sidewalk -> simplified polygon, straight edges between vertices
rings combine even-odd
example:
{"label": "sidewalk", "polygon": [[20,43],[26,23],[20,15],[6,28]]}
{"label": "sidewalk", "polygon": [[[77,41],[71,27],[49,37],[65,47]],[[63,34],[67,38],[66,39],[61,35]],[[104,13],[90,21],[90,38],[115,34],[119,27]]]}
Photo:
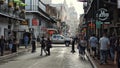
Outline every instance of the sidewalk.
{"label": "sidewalk", "polygon": [[[12,53],[9,51],[5,51],[3,56],[0,56],[0,60],[2,60],[10,58],[22,53],[26,52],[31,50],[33,48],[30,46],[29,45],[27,49],[26,50],[25,46],[21,45],[20,46],[17,51],[18,52]],[[38,42],[36,45],[36,48],[40,46],[40,44]]]}
{"label": "sidewalk", "polygon": [[0,60],[2,60],[10,58],[15,56],[21,53],[29,51],[31,48],[29,46],[26,50],[25,47],[26,46],[20,46],[17,51],[18,52],[12,53],[11,52],[7,50],[8,51],[4,51],[4,55],[2,56],[0,56]]}
{"label": "sidewalk", "polygon": [[100,65],[100,61],[97,59],[93,59],[87,51],[86,52],[88,57],[90,61],[94,68],[117,68],[117,65],[113,64],[112,60],[111,62],[110,59],[108,59],[108,63],[106,64]]}

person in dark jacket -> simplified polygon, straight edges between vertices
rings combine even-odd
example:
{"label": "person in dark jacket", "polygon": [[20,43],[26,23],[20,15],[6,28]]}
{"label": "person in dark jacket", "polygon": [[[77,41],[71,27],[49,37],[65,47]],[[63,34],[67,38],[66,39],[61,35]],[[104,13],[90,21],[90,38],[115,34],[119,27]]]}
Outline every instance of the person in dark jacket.
{"label": "person in dark jacket", "polygon": [[117,68],[120,68],[120,37],[117,41],[117,44],[115,48],[115,55],[114,60],[114,64],[117,64]]}
{"label": "person in dark jacket", "polygon": [[45,44],[46,42],[43,35],[41,42],[41,52],[40,56],[42,56],[43,52],[43,50],[46,54],[47,55],[46,49],[45,48]]}
{"label": "person in dark jacket", "polygon": [[52,48],[52,43],[49,37],[48,36],[46,43],[46,49],[48,53],[47,55],[50,55],[50,48]]}
{"label": "person in dark jacket", "polygon": [[3,56],[4,52],[4,47],[5,41],[4,36],[1,36],[0,43],[0,48],[1,56]]}
{"label": "person in dark jacket", "polygon": [[31,42],[32,44],[32,53],[36,52],[36,39],[34,35],[33,34]]}
{"label": "person in dark jacket", "polygon": [[74,53],[75,51],[75,44],[76,38],[73,38],[72,43],[72,48],[71,52]]}

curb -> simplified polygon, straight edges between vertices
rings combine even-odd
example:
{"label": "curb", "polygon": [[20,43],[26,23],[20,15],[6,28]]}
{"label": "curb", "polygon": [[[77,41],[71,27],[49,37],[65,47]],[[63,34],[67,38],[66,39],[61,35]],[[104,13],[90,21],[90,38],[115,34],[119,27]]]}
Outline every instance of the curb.
{"label": "curb", "polygon": [[16,56],[22,53],[27,52],[32,49],[29,48],[27,49],[21,50],[15,53],[10,54],[3,56],[0,57],[0,61],[3,60],[11,58]]}
{"label": "curb", "polygon": [[86,54],[86,55],[91,64],[93,68],[98,68],[95,64],[93,60],[90,56],[88,52],[86,51],[85,50]]}

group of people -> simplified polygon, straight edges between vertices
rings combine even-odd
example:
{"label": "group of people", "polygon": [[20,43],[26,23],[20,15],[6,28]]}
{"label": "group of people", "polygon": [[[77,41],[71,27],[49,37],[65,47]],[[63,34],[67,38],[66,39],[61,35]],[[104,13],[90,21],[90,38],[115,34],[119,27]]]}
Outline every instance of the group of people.
{"label": "group of people", "polygon": [[[115,36],[115,34],[112,34],[112,35],[108,37],[109,36],[105,33],[103,33],[102,37],[99,38],[94,34],[91,35],[89,39],[88,37],[87,41],[84,36],[85,35],[80,35],[77,40],[78,43],[77,48],[79,52],[79,54],[83,59],[85,55],[85,50],[88,49],[90,53],[91,56],[95,59],[101,58],[100,59],[100,65],[108,63],[108,58],[110,58],[111,62],[112,60],[115,65],[117,63],[118,64],[118,68],[120,68],[120,38]],[[75,39],[73,39],[72,44],[72,52],[71,50],[72,53],[75,52],[74,47],[75,43]]]}
{"label": "group of people", "polygon": [[101,65],[104,64],[109,63],[107,61],[109,57],[111,60],[112,61],[116,64],[117,61],[118,63],[118,68],[120,68],[120,38],[115,36],[115,34],[112,34],[109,38],[106,33],[103,33],[103,36],[99,38],[99,41],[98,39],[95,35],[94,33],[90,38],[88,42],[89,42],[90,54],[94,59],[96,56],[96,59],[99,55],[100,59],[100,63]]}
{"label": "group of people", "polygon": [[77,44],[77,48],[79,53],[79,56],[84,59],[85,54],[85,50],[87,47],[87,42],[83,35],[79,35],[81,36],[76,36],[72,38],[71,45],[72,45],[71,49],[71,53],[75,53],[75,44]]}
{"label": "group of people", "polygon": [[5,49],[8,48],[6,49],[10,50],[11,53],[16,52],[17,52],[17,45],[18,47],[17,39],[15,39],[15,38],[12,34],[7,41],[7,38],[6,40],[4,36],[1,36],[0,41],[0,53],[2,57],[4,54]]}
{"label": "group of people", "polygon": [[52,43],[49,37],[48,37],[46,41],[44,36],[43,36],[40,42],[41,44],[41,52],[40,56],[44,55],[43,54],[43,50],[44,52],[46,55],[46,56],[51,54],[50,49],[51,47],[52,49]]}

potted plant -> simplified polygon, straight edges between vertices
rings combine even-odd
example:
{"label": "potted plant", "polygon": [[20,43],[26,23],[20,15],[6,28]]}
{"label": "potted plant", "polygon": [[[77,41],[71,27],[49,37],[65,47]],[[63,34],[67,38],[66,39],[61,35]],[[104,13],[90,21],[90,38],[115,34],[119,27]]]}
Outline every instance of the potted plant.
{"label": "potted plant", "polygon": [[22,8],[21,13],[25,13],[25,10],[23,9]]}
{"label": "potted plant", "polygon": [[19,10],[19,6],[16,6],[15,9],[15,11],[18,11]]}

